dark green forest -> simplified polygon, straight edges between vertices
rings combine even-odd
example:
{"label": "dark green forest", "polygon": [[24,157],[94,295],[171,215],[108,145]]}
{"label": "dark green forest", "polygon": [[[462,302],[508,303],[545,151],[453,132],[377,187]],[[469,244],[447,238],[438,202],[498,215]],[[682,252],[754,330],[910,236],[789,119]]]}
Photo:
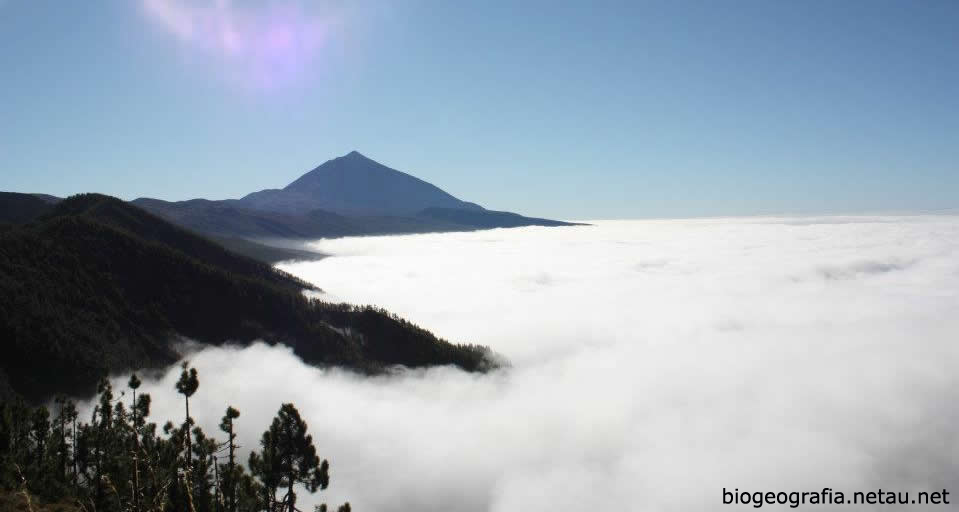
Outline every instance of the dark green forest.
{"label": "dark green forest", "polygon": [[[61,394],[54,399],[51,407],[30,407],[20,400],[0,404],[0,510],[111,512],[291,512],[304,510],[297,497],[326,489],[330,482],[330,464],[320,457],[307,425],[293,404],[283,404],[246,461],[241,461],[236,440],[241,429],[257,428],[243,424],[241,412],[226,405],[218,433],[207,433],[194,423],[190,410],[190,399],[200,388],[198,372],[184,363],[175,390],[183,397],[184,414],[180,421],[166,421],[162,426],[150,419],[151,396],[137,391],[142,383],[134,373],[123,391],[116,393],[107,379],[99,381],[96,402],[89,419],[81,418],[76,403]],[[350,512],[348,502],[338,507],[338,512]],[[320,505],[315,510],[326,512],[326,505]]]}
{"label": "dark green forest", "polygon": [[116,198],[86,193],[60,201],[48,211],[25,223],[5,223],[0,235],[0,397],[21,396],[34,403],[62,392],[90,396],[101,377],[111,372],[164,367],[180,359],[172,342],[183,337],[205,344],[248,343],[258,339],[288,345],[308,364],[335,365],[370,373],[383,372],[395,364],[410,367],[453,364],[471,372],[490,368],[488,348],[453,344],[379,308],[330,303],[303,297],[302,290],[310,286],[261,262],[231,252],[215,242],[185,230]]}

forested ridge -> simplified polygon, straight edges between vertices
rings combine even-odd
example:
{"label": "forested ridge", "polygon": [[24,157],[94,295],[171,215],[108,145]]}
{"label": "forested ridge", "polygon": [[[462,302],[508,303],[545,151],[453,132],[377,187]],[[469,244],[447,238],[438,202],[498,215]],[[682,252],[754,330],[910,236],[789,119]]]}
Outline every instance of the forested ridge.
{"label": "forested ridge", "polygon": [[[226,405],[217,433],[207,433],[194,423],[190,410],[190,398],[200,390],[198,371],[184,363],[175,389],[183,397],[184,413],[180,421],[167,421],[161,426],[150,418],[151,395],[137,392],[141,382],[135,373],[129,379],[126,390],[116,393],[107,379],[99,381],[97,398],[88,419],[82,418],[76,403],[60,394],[49,407],[30,407],[20,400],[0,404],[0,510],[83,512],[303,512],[305,507],[298,505],[298,496],[326,489],[331,479],[329,462],[318,455],[316,445],[294,404],[284,403],[245,461],[235,440],[242,429],[263,428],[244,424],[239,410]],[[338,512],[351,512],[348,502],[338,507]],[[316,512],[326,512],[326,504],[315,507]]]}
{"label": "forested ridge", "polygon": [[17,394],[35,402],[65,391],[77,394],[92,394],[98,381],[105,373],[169,365],[178,359],[173,342],[182,336],[205,344],[248,343],[257,339],[289,345],[307,363],[344,366],[364,372],[377,372],[395,364],[412,367],[452,364],[473,372],[489,367],[488,348],[453,344],[380,309],[305,299],[301,291],[308,285],[261,262],[232,253],[212,241],[178,227],[118,199],[96,194],[84,194],[63,200],[42,216],[26,224],[6,225],[0,235],[0,395]]}

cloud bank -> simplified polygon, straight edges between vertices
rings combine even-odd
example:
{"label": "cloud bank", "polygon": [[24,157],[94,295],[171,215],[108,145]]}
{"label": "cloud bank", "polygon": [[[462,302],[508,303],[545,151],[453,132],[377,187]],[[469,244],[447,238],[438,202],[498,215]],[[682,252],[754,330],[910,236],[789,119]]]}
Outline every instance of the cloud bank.
{"label": "cloud bank", "polygon": [[[282,269],[314,282],[339,300],[382,305],[454,341],[488,344],[511,359],[513,368],[482,377],[444,368],[373,378],[305,367],[286,348],[257,345],[247,349],[206,349],[190,357],[200,372],[201,388],[191,401],[204,428],[212,433],[227,402],[241,409],[241,444],[251,449],[282,401],[294,401],[308,420],[322,456],[331,459],[331,489],[318,498],[333,504],[349,500],[357,511],[437,511],[730,510],[722,501],[722,488],[756,491],[875,490],[940,490],[955,483],[959,428],[956,418],[959,315],[959,216],[828,219],[726,219],[598,223],[595,227],[514,229],[467,233],[339,239],[317,242],[316,249],[335,256],[317,262],[284,264]],[[175,371],[143,386],[154,395],[155,417],[165,419],[183,414],[173,392]]]}

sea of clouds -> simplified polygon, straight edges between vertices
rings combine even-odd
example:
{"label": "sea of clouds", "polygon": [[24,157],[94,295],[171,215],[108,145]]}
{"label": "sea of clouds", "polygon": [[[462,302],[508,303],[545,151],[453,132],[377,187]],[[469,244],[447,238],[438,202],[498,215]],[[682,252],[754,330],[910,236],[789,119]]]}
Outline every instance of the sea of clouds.
{"label": "sea of clouds", "polygon": [[[453,341],[487,344],[510,360],[513,367],[484,376],[442,367],[373,378],[303,366],[288,349],[258,344],[246,349],[212,348],[190,355],[202,382],[190,406],[205,431],[214,432],[227,403],[242,410],[238,421],[244,453],[254,447],[281,402],[293,401],[308,421],[322,456],[331,460],[332,484],[315,498],[335,505],[348,500],[360,511],[427,511],[746,510],[751,507],[722,505],[722,488],[755,491],[808,491],[939,490],[955,486],[959,459],[959,216],[907,216],[606,221],[587,227],[510,229],[463,233],[319,240],[313,248],[333,256],[320,261],[281,264],[280,268],[323,287],[329,299],[381,305]],[[145,383],[143,390],[154,394],[154,419],[180,418],[183,405],[173,391],[176,370]]]}

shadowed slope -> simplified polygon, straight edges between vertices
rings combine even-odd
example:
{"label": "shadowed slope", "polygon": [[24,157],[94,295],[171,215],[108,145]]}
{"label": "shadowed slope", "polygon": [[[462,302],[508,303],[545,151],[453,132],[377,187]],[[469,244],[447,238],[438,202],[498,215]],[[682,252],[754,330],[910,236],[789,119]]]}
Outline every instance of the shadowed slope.
{"label": "shadowed slope", "polygon": [[165,365],[178,359],[171,342],[181,335],[203,343],[248,342],[258,339],[287,344],[307,362],[342,366],[374,372],[393,364],[412,366],[454,364],[471,371],[486,368],[486,349],[452,344],[383,311],[306,300],[301,292],[305,284],[260,262],[231,253],[219,245],[177,227],[112,197],[89,194],[66,199],[43,219],[0,232],[0,371],[5,373],[9,388],[34,400],[59,392],[87,393],[104,372]]}
{"label": "shadowed slope", "polygon": [[52,210],[53,206],[50,202],[31,194],[16,193],[10,192],[0,192],[0,223],[7,223],[18,224],[30,221]]}

